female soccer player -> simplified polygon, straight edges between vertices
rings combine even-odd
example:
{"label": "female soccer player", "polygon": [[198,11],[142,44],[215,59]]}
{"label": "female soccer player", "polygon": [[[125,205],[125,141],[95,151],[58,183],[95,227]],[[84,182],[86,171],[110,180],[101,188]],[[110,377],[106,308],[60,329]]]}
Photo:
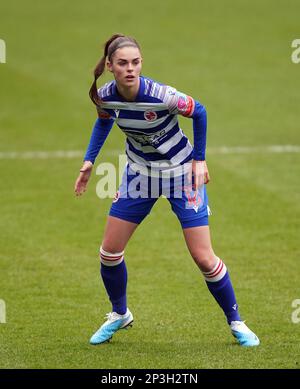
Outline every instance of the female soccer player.
{"label": "female soccer player", "polygon": [[[127,163],[120,186],[111,206],[100,251],[101,276],[112,305],[112,311],[108,314],[105,322],[90,339],[90,343],[94,345],[103,343],[110,340],[115,332],[130,325],[133,321],[133,316],[127,306],[126,294],[127,272],[124,257],[124,251],[128,241],[137,227],[148,214],[160,195],[165,194],[181,224],[185,240],[190,253],[203,275],[209,290],[224,312],[232,334],[242,346],[257,346],[260,340],[245,324],[240,317],[234,292],[227,269],[223,261],[215,255],[211,244],[208,217],[210,213],[205,185],[209,182],[209,173],[205,160],[206,138],[206,108],[191,97],[171,87],[141,76],[142,60],[140,48],[135,39],[116,33],[105,43],[103,56],[94,71],[94,81],[90,90],[90,96],[97,109],[98,115],[80,173],[75,184],[75,193],[80,196],[86,189],[94,162],[115,121],[126,136],[126,145]],[[177,114],[193,119],[193,127],[194,147],[179,127]],[[115,79],[97,90],[96,82],[105,70],[105,64]]]}

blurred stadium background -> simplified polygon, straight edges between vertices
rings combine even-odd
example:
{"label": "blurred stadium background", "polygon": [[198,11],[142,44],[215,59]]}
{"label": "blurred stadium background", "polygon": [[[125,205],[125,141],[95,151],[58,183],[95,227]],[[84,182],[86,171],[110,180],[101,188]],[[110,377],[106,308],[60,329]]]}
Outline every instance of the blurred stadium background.
{"label": "blurred stadium background", "polygon": [[[0,298],[6,302],[6,323],[0,324],[0,368],[299,368],[299,325],[292,321],[293,301],[300,298],[299,281],[299,260],[300,64],[291,63],[292,41],[300,36],[299,20],[300,4],[298,0],[210,1],[119,1],[3,1],[0,6],[0,38],[6,42],[6,64],[0,64],[0,165],[1,172],[0,257]],[[130,242],[125,253],[129,273],[128,300],[135,317],[133,329],[115,335],[111,344],[89,347],[88,340],[110,308],[104,289],[99,281],[98,249],[111,199],[100,200],[96,195],[96,185],[99,179],[94,172],[87,194],[79,199],[73,196],[73,187],[96,116],[95,110],[88,97],[93,68],[102,53],[102,43],[114,32],[122,32],[135,37],[141,43],[144,60],[143,74],[170,85],[197,98],[208,108],[208,146],[207,159],[212,180],[208,187],[212,211],[211,230],[215,251],[227,264],[235,287],[242,316],[261,339],[261,347],[254,349],[244,349],[237,346],[230,334],[223,315],[210,295],[185,246],[180,227],[167,202],[161,199]],[[118,154],[124,151],[124,136],[115,126],[95,164],[110,162],[117,164]],[[192,137],[191,121],[182,119],[182,128]],[[101,83],[110,80],[106,74]]]}

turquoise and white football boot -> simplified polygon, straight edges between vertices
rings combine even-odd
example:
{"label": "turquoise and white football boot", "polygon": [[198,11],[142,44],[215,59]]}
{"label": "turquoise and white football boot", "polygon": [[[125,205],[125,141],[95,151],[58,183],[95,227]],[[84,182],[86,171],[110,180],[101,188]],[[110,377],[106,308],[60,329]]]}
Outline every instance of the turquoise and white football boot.
{"label": "turquoise and white football boot", "polygon": [[235,337],[241,346],[248,347],[258,346],[260,343],[259,339],[246,325],[243,321],[232,321],[230,325],[232,335]]}
{"label": "turquoise and white football boot", "polygon": [[124,329],[127,327],[132,326],[133,320],[133,316],[127,307],[127,310],[125,314],[121,315],[115,312],[111,312],[106,315],[106,320],[104,324],[97,330],[90,340],[90,344],[97,345],[102,343],[107,342],[111,339],[114,333],[120,329]]}

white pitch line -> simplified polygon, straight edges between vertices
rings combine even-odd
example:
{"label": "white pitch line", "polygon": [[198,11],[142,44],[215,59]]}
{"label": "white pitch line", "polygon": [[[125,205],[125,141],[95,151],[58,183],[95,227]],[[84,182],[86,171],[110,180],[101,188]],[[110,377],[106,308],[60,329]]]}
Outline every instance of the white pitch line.
{"label": "white pitch line", "polygon": [[[209,154],[241,154],[262,153],[266,153],[270,154],[275,153],[300,153],[300,145],[267,145],[265,146],[237,146],[231,147],[227,146],[213,147],[208,147],[207,152]],[[57,151],[16,151],[0,152],[0,159],[67,159],[78,158],[83,159],[85,152],[82,150],[59,150]],[[108,150],[100,153],[100,155],[115,156],[125,154],[123,150],[112,149],[114,150]]]}
{"label": "white pitch line", "polygon": [[265,146],[243,146],[229,147],[225,146],[208,148],[207,151],[208,153],[217,154],[238,154],[261,153],[300,153],[300,145],[267,145]]}
{"label": "white pitch line", "polygon": [[0,152],[0,159],[50,159],[65,158],[63,159],[74,158],[83,157],[83,151],[69,150],[62,150],[58,151],[24,151],[16,152],[18,151],[4,152]]}

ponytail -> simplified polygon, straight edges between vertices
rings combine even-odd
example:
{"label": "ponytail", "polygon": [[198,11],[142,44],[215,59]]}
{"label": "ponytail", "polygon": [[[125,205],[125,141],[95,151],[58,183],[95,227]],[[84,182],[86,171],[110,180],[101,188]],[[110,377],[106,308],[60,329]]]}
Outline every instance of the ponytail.
{"label": "ponytail", "polygon": [[94,80],[89,91],[89,95],[91,99],[96,106],[100,106],[101,100],[98,95],[97,86],[97,80],[103,73],[105,69],[106,58],[108,57],[109,61],[111,61],[112,55],[118,48],[127,46],[131,46],[138,47],[136,48],[141,49],[135,39],[126,36],[122,34],[115,34],[104,44],[104,53],[102,57],[96,66],[94,70]]}
{"label": "ponytail", "polygon": [[106,56],[104,55],[101,59],[96,66],[94,70],[94,80],[89,91],[89,95],[91,99],[94,103],[95,105],[99,105],[100,103],[100,99],[98,95],[97,86],[96,80],[103,74],[105,67],[105,62]]}

